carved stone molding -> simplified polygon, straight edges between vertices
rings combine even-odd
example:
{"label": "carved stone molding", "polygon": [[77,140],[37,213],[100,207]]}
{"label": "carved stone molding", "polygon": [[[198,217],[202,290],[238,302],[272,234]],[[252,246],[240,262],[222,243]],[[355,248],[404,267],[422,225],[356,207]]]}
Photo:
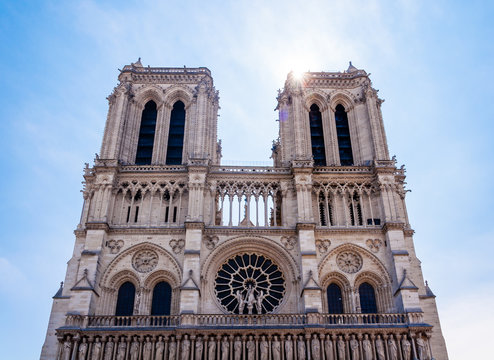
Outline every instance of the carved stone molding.
{"label": "carved stone molding", "polygon": [[362,267],[362,258],[357,252],[351,251],[344,251],[337,255],[336,261],[339,268],[344,272],[352,274],[358,272]]}
{"label": "carved stone molding", "polygon": [[212,250],[214,249],[219,240],[218,236],[211,235],[207,235],[205,236],[204,236],[203,240],[207,249]]}
{"label": "carved stone molding", "polygon": [[295,236],[282,236],[281,238],[281,242],[285,247],[286,249],[290,250],[294,249],[295,245],[297,242],[297,237]]}
{"label": "carved stone molding", "polygon": [[117,254],[124,245],[124,241],[122,240],[116,240],[112,239],[107,242],[106,245],[110,250],[110,253],[113,254]]}
{"label": "carved stone molding", "polygon": [[170,240],[169,244],[175,254],[176,254],[180,253],[183,249],[185,245],[185,240],[183,239],[174,239]]}
{"label": "carved stone molding", "polygon": [[158,255],[155,251],[151,250],[143,250],[138,252],[133,256],[132,260],[132,264],[135,270],[142,273],[146,273],[151,271],[157,266],[158,260]]}
{"label": "carved stone molding", "polygon": [[366,244],[372,252],[377,253],[382,245],[382,241],[379,239],[368,239],[367,241],[366,239]]}
{"label": "carved stone molding", "polygon": [[326,253],[331,245],[331,241],[328,239],[317,239],[315,243],[317,249],[320,254]]}

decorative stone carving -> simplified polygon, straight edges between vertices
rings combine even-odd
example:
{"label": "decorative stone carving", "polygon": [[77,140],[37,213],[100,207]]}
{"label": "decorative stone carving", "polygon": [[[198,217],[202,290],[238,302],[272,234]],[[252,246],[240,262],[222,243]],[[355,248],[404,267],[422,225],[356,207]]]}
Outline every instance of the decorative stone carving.
{"label": "decorative stone carving", "polygon": [[229,356],[229,352],[230,346],[228,340],[229,339],[225,336],[224,336],[221,343],[221,360],[228,360]]}
{"label": "decorative stone carving", "polygon": [[281,344],[276,335],[275,334],[272,344],[272,356],[273,360],[280,360],[281,358],[280,353],[281,355]]}
{"label": "decorative stone carving", "polygon": [[299,335],[297,343],[297,350],[298,360],[305,360],[306,358],[306,349],[304,339]]}
{"label": "decorative stone carving", "polygon": [[377,253],[382,245],[382,241],[379,239],[368,239],[366,242],[366,244],[372,252]]}
{"label": "decorative stone carving", "polygon": [[390,360],[397,360],[398,358],[397,351],[397,347],[396,343],[392,337],[390,337],[387,342],[388,345],[389,357]]}
{"label": "decorative stone carving", "polygon": [[312,359],[315,360],[319,360],[320,358],[320,341],[315,333],[314,335],[313,333],[313,337],[311,341],[311,351]]}
{"label": "decorative stone carving", "polygon": [[317,239],[315,243],[316,247],[319,252],[319,253],[323,254],[327,252],[331,244],[331,241],[328,239]]}
{"label": "decorative stone carving", "polygon": [[181,356],[182,360],[189,360],[190,356],[190,340],[188,339],[188,335],[185,335],[185,337],[182,342]]}
{"label": "decorative stone carving", "polygon": [[151,250],[143,250],[138,252],[134,255],[132,260],[132,264],[135,270],[142,273],[146,273],[151,271],[157,266],[158,262],[158,255],[155,251]]}
{"label": "decorative stone carving", "polygon": [[297,237],[295,236],[286,237],[288,236],[282,236],[281,239],[282,244],[284,245],[287,250],[291,250],[294,249],[295,245],[297,242]]}
{"label": "decorative stone carving", "polygon": [[350,348],[351,356],[352,360],[355,359],[359,359],[359,344],[357,340],[355,338],[353,334],[352,337],[350,341]]}
{"label": "decorative stone carving", "polygon": [[143,353],[142,360],[151,360],[152,346],[153,344],[150,342],[149,337],[147,337],[143,347]]}
{"label": "decorative stone carving", "polygon": [[86,354],[88,349],[88,345],[86,341],[86,338],[83,338],[82,341],[79,346],[78,353],[78,359],[81,360],[85,360],[86,358]]}
{"label": "decorative stone carving", "polygon": [[138,360],[139,354],[139,341],[135,338],[134,337],[134,341],[132,341],[130,349],[130,360]]}
{"label": "decorative stone carving", "polygon": [[333,343],[329,334],[327,334],[324,343],[325,360],[333,360],[334,358],[333,347]]}
{"label": "decorative stone carving", "polygon": [[203,240],[207,249],[212,250],[214,249],[219,240],[218,236],[212,236],[208,235],[204,237],[204,240]]}
{"label": "decorative stone carving", "polygon": [[352,251],[344,251],[338,255],[336,260],[339,268],[343,271],[347,273],[355,273],[359,271],[362,267],[362,260],[361,256],[357,253]]}
{"label": "decorative stone carving", "polygon": [[235,256],[227,260],[220,268],[217,273],[214,288],[218,300],[224,309],[230,313],[244,314],[246,307],[248,314],[252,314],[255,308],[256,314],[272,313],[281,303],[286,290],[285,279],[283,274],[277,264],[267,257],[253,253],[243,253]]}
{"label": "decorative stone carving", "polygon": [[202,337],[198,337],[196,340],[195,347],[195,359],[202,359],[203,350],[204,348],[204,344],[202,340]]}
{"label": "decorative stone carving", "polygon": [[[242,341],[239,339],[241,338],[237,336],[235,339],[234,344],[234,360],[240,360],[242,355]],[[228,355],[227,357],[224,359],[228,359]]]}
{"label": "decorative stone carving", "polygon": [[112,239],[107,242],[106,246],[110,249],[110,253],[113,254],[117,254],[124,245],[124,241],[122,240],[114,240]]}
{"label": "decorative stone carving", "polygon": [[365,334],[364,337],[364,339],[362,343],[363,352],[363,356],[364,360],[372,360],[372,345],[369,339],[367,334]]}
{"label": "decorative stone carving", "polygon": [[169,344],[169,359],[176,359],[177,343],[172,338],[172,340]]}
{"label": "decorative stone carving", "polygon": [[338,340],[337,344],[338,360],[345,360],[346,355],[345,346],[345,341],[343,340],[341,336],[340,336]]}
{"label": "decorative stone carving", "polygon": [[425,360],[426,358],[426,347],[425,342],[422,337],[418,336],[416,340],[417,348],[417,355],[419,360]]}
{"label": "decorative stone carving", "polygon": [[382,340],[380,337],[380,335],[378,335],[378,336],[375,343],[376,348],[377,358],[379,360],[385,360],[385,354],[384,345]]}
{"label": "decorative stone carving", "polygon": [[155,357],[155,359],[159,359],[160,360],[163,358],[164,348],[164,342],[162,341],[162,337],[160,336],[156,344]]}
{"label": "decorative stone carving", "polygon": [[285,350],[286,360],[293,360],[293,345],[290,333],[286,338],[285,343]]}
{"label": "decorative stone carving", "polygon": [[116,360],[123,360],[125,359],[126,351],[126,344],[125,340],[122,339],[119,343],[117,351],[117,355]]}
{"label": "decorative stone carving", "polygon": [[255,358],[256,346],[251,334],[249,336],[247,343],[246,341],[247,355],[247,359],[250,360],[255,360]]}
{"label": "decorative stone carving", "polygon": [[[102,347],[102,343],[100,342],[99,338],[96,338],[95,342],[93,343],[92,350],[91,359],[94,360],[99,360],[100,358],[101,351]],[[112,355],[113,353],[113,342],[111,342],[112,346]],[[105,359],[106,360],[106,356]]]}
{"label": "decorative stone carving", "polygon": [[170,240],[169,244],[175,254],[177,254],[181,252],[185,245],[185,240],[183,239],[173,239],[171,240]]}
{"label": "decorative stone carving", "polygon": [[410,360],[411,350],[411,344],[405,335],[402,340],[402,345],[403,359],[406,360]]}
{"label": "decorative stone carving", "polygon": [[260,349],[260,360],[268,360],[268,347],[269,345],[267,341],[266,342],[266,337],[263,335],[261,338],[260,345],[259,343]]}
{"label": "decorative stone carving", "polygon": [[216,349],[216,342],[213,336],[209,341],[208,344],[208,359],[215,359]]}
{"label": "decorative stone carving", "polygon": [[62,359],[65,360],[69,360],[70,358],[72,347],[72,343],[69,338],[63,344],[63,354]]}

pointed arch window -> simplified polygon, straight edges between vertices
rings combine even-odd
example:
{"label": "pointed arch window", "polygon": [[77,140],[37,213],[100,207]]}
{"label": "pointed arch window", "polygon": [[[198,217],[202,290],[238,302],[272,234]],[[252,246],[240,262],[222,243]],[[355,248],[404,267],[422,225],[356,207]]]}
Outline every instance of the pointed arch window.
{"label": "pointed arch window", "polygon": [[364,281],[359,287],[359,293],[360,301],[361,313],[377,313],[377,309],[375,291],[372,285]]}
{"label": "pointed arch window", "polygon": [[185,106],[182,101],[177,101],[173,106],[171,113],[169,130],[167,151],[166,160],[166,165],[178,165],[182,164],[182,158],[184,137],[185,121],[186,115]]}
{"label": "pointed arch window", "polygon": [[328,313],[333,314],[341,314],[344,312],[343,305],[343,301],[341,289],[337,284],[333,283],[328,286],[327,291]]}
{"label": "pointed arch window", "polygon": [[153,292],[151,312],[151,315],[170,315],[171,303],[171,296],[172,290],[170,285],[167,281],[162,281],[155,285]]}
{"label": "pointed arch window", "polygon": [[142,113],[140,129],[136,155],[136,159],[135,163],[138,165],[147,165],[151,164],[153,151],[155,131],[156,127],[157,112],[157,108],[156,104],[153,100],[149,100],[146,104]]}
{"label": "pointed arch window", "polygon": [[326,162],[325,149],[323,129],[322,122],[322,116],[319,108],[316,104],[312,104],[310,108],[309,116],[310,126],[311,141],[312,147],[312,153],[314,161],[314,166],[326,166]]}
{"label": "pointed arch window", "polygon": [[354,162],[353,157],[350,133],[347,114],[342,104],[337,104],[335,111],[335,120],[337,136],[339,152],[340,160],[340,165],[345,166],[353,165]]}
{"label": "pointed arch window", "polygon": [[135,285],[128,281],[122,284],[119,289],[118,292],[117,302],[115,314],[117,316],[129,316],[133,315],[134,304],[135,294]]}

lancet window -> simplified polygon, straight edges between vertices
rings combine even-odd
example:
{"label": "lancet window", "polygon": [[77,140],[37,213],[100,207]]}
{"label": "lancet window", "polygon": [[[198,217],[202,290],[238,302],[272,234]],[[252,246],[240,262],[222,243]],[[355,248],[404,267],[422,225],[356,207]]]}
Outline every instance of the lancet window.
{"label": "lancet window", "polygon": [[222,226],[260,227],[277,226],[282,226],[282,217],[281,194],[278,182],[242,182],[226,181],[218,183],[216,190],[216,211],[215,224]]}
{"label": "lancet window", "polygon": [[310,106],[309,116],[311,139],[312,153],[315,166],[326,166],[325,145],[324,140],[324,136],[322,122],[322,116],[319,107],[315,104]]}
{"label": "lancet window", "polygon": [[335,122],[337,135],[340,163],[342,166],[346,166],[353,165],[354,162],[350,135],[350,131],[349,127],[347,114],[342,104],[337,104],[335,111]]}
{"label": "lancet window", "polygon": [[157,107],[155,101],[149,100],[151,101],[147,102],[142,113],[136,157],[135,163],[138,165],[146,165],[151,164],[152,158],[154,141],[156,125],[157,111]]}
{"label": "lancet window", "polygon": [[136,291],[135,286],[131,282],[127,281],[121,285],[118,291],[117,303],[115,313],[116,316],[129,316],[133,315],[135,292]]}
{"label": "lancet window", "polygon": [[360,202],[360,198],[358,194],[354,193],[349,195],[349,202],[348,206],[349,206],[351,225],[354,226],[362,226],[363,224],[362,213],[362,208]]}
{"label": "lancet window", "polygon": [[162,281],[155,285],[153,291],[151,311],[151,315],[170,315],[171,302],[172,288],[168,282]]}
{"label": "lancet window", "polygon": [[178,165],[182,164],[182,160],[184,137],[185,126],[186,112],[184,103],[181,101],[177,101],[173,106],[171,113],[169,130],[168,137],[168,143],[166,157],[166,165]]}
{"label": "lancet window", "polygon": [[377,313],[377,309],[376,296],[373,286],[366,282],[363,282],[359,287],[359,295],[360,301],[361,313]]}
{"label": "lancet window", "polygon": [[342,292],[340,286],[334,283],[331,283],[327,288],[328,313],[333,314],[340,314],[344,312],[343,305],[343,301]]}

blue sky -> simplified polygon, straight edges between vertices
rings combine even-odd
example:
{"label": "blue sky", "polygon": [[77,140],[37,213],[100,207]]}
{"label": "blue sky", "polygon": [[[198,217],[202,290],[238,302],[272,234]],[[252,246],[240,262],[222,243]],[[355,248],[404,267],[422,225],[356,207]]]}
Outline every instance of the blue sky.
{"label": "blue sky", "polygon": [[142,56],[144,66],[206,66],[211,70],[220,96],[219,136],[223,141],[224,160],[268,161],[271,141],[277,137],[276,90],[282,87],[289,70],[336,71],[345,70],[349,62],[368,71],[381,97],[386,100],[382,107],[391,155],[396,153],[399,165],[406,164],[409,193],[407,199],[410,221],[415,231],[415,243],[425,276],[436,295],[444,333],[451,359],[475,358],[488,353],[490,321],[494,318],[493,246],[493,189],[489,184],[493,176],[493,117],[492,95],[494,47],[493,2],[485,1],[251,1],[4,1],[0,2],[0,63],[2,70],[0,93],[0,122],[3,199],[0,203],[0,307],[3,311],[0,329],[0,345],[4,358],[37,359],[44,339],[53,296],[65,274],[66,261],[71,257],[74,240],[73,234],[82,207],[81,185],[83,164],[92,161],[100,147],[107,109],[106,97],[117,83],[118,69]]}

